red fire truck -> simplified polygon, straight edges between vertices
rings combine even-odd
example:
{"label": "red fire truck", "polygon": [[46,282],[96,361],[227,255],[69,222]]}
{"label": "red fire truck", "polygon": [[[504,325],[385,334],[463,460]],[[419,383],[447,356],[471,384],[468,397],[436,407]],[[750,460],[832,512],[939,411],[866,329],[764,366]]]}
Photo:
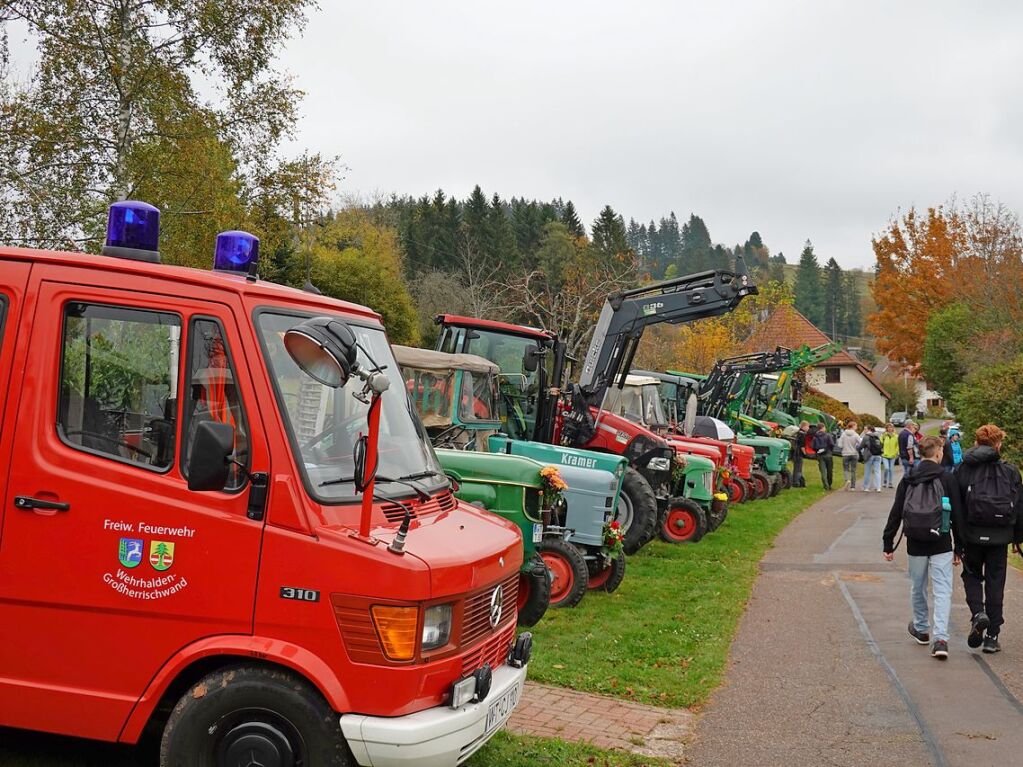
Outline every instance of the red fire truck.
{"label": "red fire truck", "polygon": [[0,248],[0,621],[0,725],[126,743],[152,732],[160,738],[161,765],[184,766],[456,765],[467,759],[509,718],[522,690],[531,648],[529,634],[516,635],[516,591],[523,550],[516,526],[455,499],[418,420],[413,416],[379,316],[364,307],[260,281],[254,273],[259,240],[238,231],[219,236],[213,272],[159,265],[157,209],[130,201],[112,206],[105,256]]}

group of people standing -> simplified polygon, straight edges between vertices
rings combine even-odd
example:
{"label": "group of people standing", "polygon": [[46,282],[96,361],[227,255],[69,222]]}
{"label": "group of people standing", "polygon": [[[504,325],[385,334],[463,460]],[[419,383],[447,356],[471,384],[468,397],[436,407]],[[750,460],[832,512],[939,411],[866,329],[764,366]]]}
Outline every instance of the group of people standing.
{"label": "group of people standing", "polygon": [[795,436],[796,448],[793,453],[793,482],[795,486],[806,486],[801,467],[805,458],[818,461],[822,483],[826,490],[832,490],[834,478],[834,453],[841,451],[844,485],[846,490],[856,490],[858,462],[864,463],[863,491],[894,488],[895,463],[913,466],[917,454],[917,426],[910,421],[901,433],[897,433],[893,424],[888,423],[882,432],[867,424],[862,433],[857,433],[857,423],[850,419],[837,440],[825,429],[803,420]]}

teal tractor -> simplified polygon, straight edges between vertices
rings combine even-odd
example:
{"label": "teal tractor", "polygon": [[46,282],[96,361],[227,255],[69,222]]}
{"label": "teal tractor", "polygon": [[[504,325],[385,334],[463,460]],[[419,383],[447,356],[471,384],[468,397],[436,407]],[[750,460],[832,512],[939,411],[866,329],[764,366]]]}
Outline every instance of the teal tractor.
{"label": "teal tractor", "polygon": [[544,485],[545,509],[539,521],[523,512],[521,523],[551,575],[551,606],[560,607],[576,606],[590,588],[614,592],[625,576],[626,559],[615,537],[618,526],[614,516],[627,464],[624,457],[510,438],[504,431],[498,408],[498,365],[478,356],[396,346],[392,347],[403,373],[412,406],[418,413],[447,472],[448,462],[465,476],[469,464],[482,458],[489,458],[473,476],[480,481],[485,471],[495,471],[499,460],[508,457],[531,460]]}

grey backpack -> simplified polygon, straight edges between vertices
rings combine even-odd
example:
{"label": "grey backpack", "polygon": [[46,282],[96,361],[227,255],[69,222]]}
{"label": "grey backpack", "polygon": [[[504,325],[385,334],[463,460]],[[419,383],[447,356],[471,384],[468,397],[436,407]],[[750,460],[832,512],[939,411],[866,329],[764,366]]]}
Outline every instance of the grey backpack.
{"label": "grey backpack", "polygon": [[945,494],[944,487],[939,477],[930,481],[913,484],[908,484],[902,514],[904,536],[910,539],[922,541],[932,541],[948,531],[947,515],[943,514],[942,499]]}

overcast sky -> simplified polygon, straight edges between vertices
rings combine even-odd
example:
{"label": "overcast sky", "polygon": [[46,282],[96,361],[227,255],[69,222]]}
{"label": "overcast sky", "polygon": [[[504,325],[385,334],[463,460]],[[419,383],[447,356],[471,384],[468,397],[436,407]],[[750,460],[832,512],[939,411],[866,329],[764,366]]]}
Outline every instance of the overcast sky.
{"label": "overcast sky", "polygon": [[347,167],[342,191],[356,194],[449,192],[464,198],[478,182],[489,195],[574,199],[587,225],[604,204],[644,222],[674,210],[681,220],[694,211],[704,218],[715,241],[734,245],[756,228],[773,253],[782,250],[792,263],[809,237],[822,261],[833,255],[845,267],[871,265],[870,238],[897,209],[987,192],[1019,211],[1023,203],[1023,4],[1016,2],[843,2],[776,0],[753,2],[607,2],[322,0],[302,39],[290,43],[281,62],[307,93],[297,145],[339,156]]}

